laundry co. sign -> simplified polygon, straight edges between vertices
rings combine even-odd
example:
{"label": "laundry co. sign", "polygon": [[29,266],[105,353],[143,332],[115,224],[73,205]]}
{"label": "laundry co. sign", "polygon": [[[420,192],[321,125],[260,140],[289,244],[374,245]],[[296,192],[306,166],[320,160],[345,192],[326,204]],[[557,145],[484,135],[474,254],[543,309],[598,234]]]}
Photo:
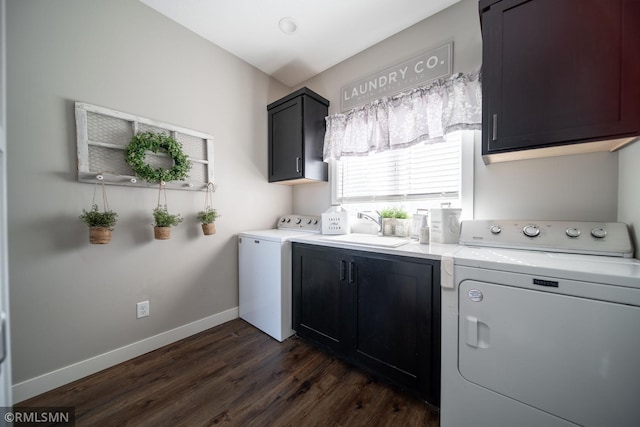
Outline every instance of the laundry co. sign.
{"label": "laundry co. sign", "polygon": [[341,108],[343,112],[375,99],[399,93],[406,89],[418,86],[439,78],[451,75],[452,71],[452,59],[453,43],[451,42],[442,46],[423,53],[402,63],[391,66],[345,86],[341,90]]}

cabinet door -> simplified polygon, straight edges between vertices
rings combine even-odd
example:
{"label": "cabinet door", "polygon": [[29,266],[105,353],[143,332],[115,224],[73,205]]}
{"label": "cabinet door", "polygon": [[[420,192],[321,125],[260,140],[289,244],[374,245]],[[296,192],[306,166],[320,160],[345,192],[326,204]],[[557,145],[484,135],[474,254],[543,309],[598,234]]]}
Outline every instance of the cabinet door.
{"label": "cabinet door", "polygon": [[303,169],[304,177],[307,178],[322,181],[328,181],[328,164],[323,161],[323,151],[325,131],[326,131],[325,119],[328,114],[328,105],[311,97],[303,97],[304,107],[304,127],[303,131],[304,137],[304,141],[303,158],[304,156]]}
{"label": "cabinet door", "polygon": [[430,394],[432,380],[431,375],[434,362],[432,349],[439,352],[439,346],[434,349],[432,329],[432,310],[433,266],[429,264],[374,257],[357,257],[352,261],[356,267],[354,280],[358,290],[353,294],[355,311],[354,316],[350,323],[357,325],[352,349],[355,360],[400,383],[427,394],[433,404],[437,404]]}
{"label": "cabinet door", "polygon": [[294,328],[299,335],[311,339],[336,351],[343,352],[346,335],[344,319],[347,299],[346,262],[342,251],[331,248],[293,244],[293,320]]}
{"label": "cabinet door", "polygon": [[483,154],[629,136],[640,133],[640,25],[640,2],[635,0],[504,0],[491,5],[482,13],[483,53]]}
{"label": "cabinet door", "polygon": [[269,111],[269,182],[299,178],[303,176],[302,146],[303,140],[303,106],[301,97],[296,97]]}

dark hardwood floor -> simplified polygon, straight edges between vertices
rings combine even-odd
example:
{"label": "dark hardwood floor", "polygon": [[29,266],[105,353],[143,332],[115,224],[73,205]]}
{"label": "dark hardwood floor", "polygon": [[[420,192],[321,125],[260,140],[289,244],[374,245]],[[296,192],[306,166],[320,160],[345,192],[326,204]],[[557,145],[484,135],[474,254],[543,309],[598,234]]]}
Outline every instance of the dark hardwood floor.
{"label": "dark hardwood floor", "polygon": [[388,426],[439,426],[438,410],[419,399],[372,377],[295,337],[280,343],[239,318],[54,390],[17,404],[21,407],[75,407],[77,426]]}

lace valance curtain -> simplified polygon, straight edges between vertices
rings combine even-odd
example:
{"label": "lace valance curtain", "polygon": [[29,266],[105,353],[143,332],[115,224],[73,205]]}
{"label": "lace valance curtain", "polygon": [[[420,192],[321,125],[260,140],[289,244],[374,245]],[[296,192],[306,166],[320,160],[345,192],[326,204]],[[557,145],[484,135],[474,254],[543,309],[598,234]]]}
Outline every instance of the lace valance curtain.
{"label": "lace valance curtain", "polygon": [[480,72],[470,74],[457,74],[445,79],[440,79],[428,85],[393,97],[380,99],[346,113],[326,117],[326,129],[323,154],[323,160],[338,159],[342,156],[367,155],[371,152],[376,152],[405,147],[424,142],[443,142],[445,134],[458,130],[481,130],[481,95]]}

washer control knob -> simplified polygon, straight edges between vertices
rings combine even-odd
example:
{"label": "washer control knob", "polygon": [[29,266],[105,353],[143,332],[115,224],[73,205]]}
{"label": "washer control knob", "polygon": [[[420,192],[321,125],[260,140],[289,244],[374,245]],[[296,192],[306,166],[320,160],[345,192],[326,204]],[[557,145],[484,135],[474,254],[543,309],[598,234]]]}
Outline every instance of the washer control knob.
{"label": "washer control knob", "polygon": [[284,217],[282,217],[280,221],[281,223],[285,223],[286,222],[286,218]]}
{"label": "washer control knob", "polygon": [[523,232],[525,236],[532,237],[536,237],[540,234],[540,230],[538,226],[533,224],[529,224],[523,228]]}
{"label": "washer control knob", "polygon": [[296,218],[295,223],[296,224],[300,224],[302,220],[300,219],[302,218]]}
{"label": "washer control knob", "polygon": [[309,218],[309,220],[308,218],[306,224],[308,225],[312,223],[312,219]]}
{"label": "washer control knob", "polygon": [[490,228],[490,232],[495,235],[499,234],[501,231],[501,227],[498,225],[492,225]]}
{"label": "washer control knob", "polygon": [[313,222],[314,225],[317,225],[318,224],[318,220],[316,218]]}
{"label": "washer control knob", "polygon": [[580,229],[573,227],[566,229],[566,234],[568,237],[575,238],[579,236],[580,236],[581,232]]}
{"label": "washer control knob", "polygon": [[593,237],[598,238],[600,239],[605,237],[607,235],[607,231],[605,229],[601,228],[594,228],[593,230],[592,228],[591,234]]}
{"label": "washer control knob", "polygon": [[290,223],[291,221],[290,217],[289,219],[288,217],[286,220],[287,223]]}

